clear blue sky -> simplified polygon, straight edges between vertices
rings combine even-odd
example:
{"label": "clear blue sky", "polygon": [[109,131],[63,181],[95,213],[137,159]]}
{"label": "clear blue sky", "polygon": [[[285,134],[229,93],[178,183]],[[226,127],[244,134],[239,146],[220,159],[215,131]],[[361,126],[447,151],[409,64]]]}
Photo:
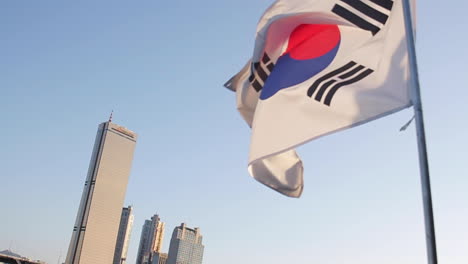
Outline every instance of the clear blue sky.
{"label": "clear blue sky", "polygon": [[[256,21],[271,1],[261,0],[213,1],[23,1],[0,1],[0,119],[3,142],[0,148],[1,185],[0,250],[8,248],[23,255],[56,263],[61,253],[64,260],[72,231],[97,127],[114,110],[114,121],[140,134],[125,202],[135,206],[135,222],[129,254],[129,263],[134,263],[143,221],[158,212],[167,227],[163,249],[167,250],[173,228],[182,222],[200,227],[204,236],[204,264],[311,263],[402,264],[426,263],[421,196],[414,125],[402,134],[398,129],[413,116],[410,109],[386,118],[309,143],[298,150],[305,164],[305,188],[302,199],[290,199],[276,193],[251,179],[246,170],[250,130],[236,111],[234,94],[222,88],[222,84],[246,62],[252,51]],[[468,92],[466,82],[467,66],[466,1],[442,1],[428,0],[419,2],[417,47],[426,123],[440,263],[468,264],[468,177],[467,106]]]}

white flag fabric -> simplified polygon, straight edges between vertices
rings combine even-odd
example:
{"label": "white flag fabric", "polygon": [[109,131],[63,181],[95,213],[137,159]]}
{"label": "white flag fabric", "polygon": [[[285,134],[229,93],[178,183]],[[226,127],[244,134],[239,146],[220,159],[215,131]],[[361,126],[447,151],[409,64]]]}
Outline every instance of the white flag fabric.
{"label": "white flag fabric", "polygon": [[293,148],[316,138],[373,120],[411,106],[409,83],[409,70],[402,2],[398,0],[277,0],[264,14],[258,24],[254,52],[252,58],[241,71],[225,84],[227,88],[236,91],[238,110],[252,129],[249,163],[248,170],[255,179],[278,192],[291,197],[299,197],[303,189],[303,165]]}

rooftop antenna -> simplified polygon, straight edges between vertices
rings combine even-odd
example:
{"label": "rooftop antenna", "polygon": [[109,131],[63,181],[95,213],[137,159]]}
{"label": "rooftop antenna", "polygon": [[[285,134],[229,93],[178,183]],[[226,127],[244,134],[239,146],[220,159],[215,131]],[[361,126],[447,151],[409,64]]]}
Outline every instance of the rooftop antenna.
{"label": "rooftop antenna", "polygon": [[112,110],[109,118],[109,122],[112,122],[113,114],[113,110]]}

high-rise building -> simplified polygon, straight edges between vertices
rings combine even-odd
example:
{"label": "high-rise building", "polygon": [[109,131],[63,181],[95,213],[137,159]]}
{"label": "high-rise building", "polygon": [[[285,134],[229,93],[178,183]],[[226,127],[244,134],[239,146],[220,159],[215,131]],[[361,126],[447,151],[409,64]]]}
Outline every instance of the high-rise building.
{"label": "high-rise building", "polygon": [[155,252],[160,254],[162,246],[164,234],[164,229],[165,223],[160,221],[160,217],[156,214],[149,220],[145,220],[142,230],[138,252],[136,264],[151,264],[152,260],[152,256]]}
{"label": "high-rise building", "polygon": [[133,212],[132,214],[133,208],[130,206],[122,208],[122,211],[120,223],[114,255],[114,259],[113,264],[126,264],[127,253],[134,219]]}
{"label": "high-rise building", "polygon": [[168,256],[168,254],[167,253],[163,253],[155,252],[152,257],[152,263],[150,264],[166,264]]}
{"label": "high-rise building", "polygon": [[201,264],[203,257],[204,246],[202,243],[202,236],[199,228],[192,229],[187,227],[185,223],[182,223],[181,226],[176,227],[173,232],[170,244],[168,255],[167,264]]}
{"label": "high-rise building", "polygon": [[[146,251],[147,245],[151,242],[147,242],[151,239],[150,238],[151,220],[145,220],[145,222],[142,228],[142,232],[141,233],[139,246],[138,253],[136,261],[136,264],[142,264],[143,262],[148,260],[149,256],[149,252]],[[146,259],[145,257],[146,254]]]}
{"label": "high-rise building", "polygon": [[99,125],[89,168],[75,224],[66,259],[66,264],[104,264],[113,262],[120,221],[121,212],[123,205],[137,137],[132,131],[113,123],[110,120]]}

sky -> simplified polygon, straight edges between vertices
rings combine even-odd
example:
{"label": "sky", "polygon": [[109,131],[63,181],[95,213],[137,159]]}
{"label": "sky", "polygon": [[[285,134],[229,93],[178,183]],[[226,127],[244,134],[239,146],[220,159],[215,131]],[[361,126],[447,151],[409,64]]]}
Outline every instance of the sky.
{"label": "sky", "polygon": [[[114,109],[114,122],[135,131],[139,136],[124,205],[134,205],[135,220],[127,263],[134,263],[144,220],[157,213],[167,225],[163,249],[167,252],[172,229],[184,221],[191,227],[200,227],[204,240],[204,264],[298,263],[403,264],[426,263],[424,224],[414,123],[404,132],[398,131],[413,115],[411,108],[382,119],[310,142],[298,149],[305,166],[305,188],[301,199],[286,198],[250,178],[247,171],[250,130],[235,109],[235,95],[221,86],[243,66],[252,54],[256,23],[272,0],[201,1],[48,1],[2,0],[0,4],[0,119],[3,142],[0,151],[1,183],[0,250],[8,249],[31,258],[57,264],[65,259],[87,171],[98,124],[107,120]],[[428,147],[439,258],[439,263],[468,264],[468,170],[466,159],[468,155],[466,104],[468,93],[465,78],[468,58],[465,13],[468,2],[459,0],[449,2],[429,0],[418,2],[417,51]]]}

